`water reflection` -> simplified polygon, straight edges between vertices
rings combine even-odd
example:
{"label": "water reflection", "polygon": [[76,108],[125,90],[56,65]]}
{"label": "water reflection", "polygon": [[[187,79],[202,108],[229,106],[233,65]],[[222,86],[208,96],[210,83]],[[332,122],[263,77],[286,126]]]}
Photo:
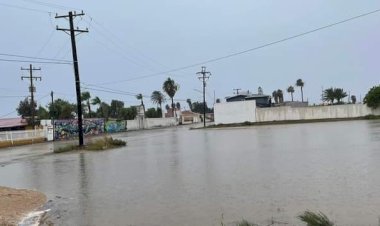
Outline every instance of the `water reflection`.
{"label": "water reflection", "polygon": [[307,209],[323,211],[341,225],[376,225],[380,207],[380,167],[379,163],[380,121],[355,121],[346,122],[252,127],[248,128],[207,130],[189,130],[185,128],[176,128],[128,133],[120,136],[128,141],[128,146],[122,149],[92,153],[80,153],[56,155],[41,155],[21,160],[10,161],[18,151],[1,155],[10,157],[6,161],[11,163],[0,168],[0,184],[4,185],[38,189],[46,193],[53,202],[52,219],[59,225],[219,225],[222,213],[227,224],[243,218],[265,225],[272,219],[297,225],[296,215]]}

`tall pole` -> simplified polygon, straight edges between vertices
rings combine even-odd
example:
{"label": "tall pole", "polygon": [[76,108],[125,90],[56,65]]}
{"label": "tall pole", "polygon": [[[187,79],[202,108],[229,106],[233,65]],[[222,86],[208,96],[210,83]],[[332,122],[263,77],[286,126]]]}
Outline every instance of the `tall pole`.
{"label": "tall pole", "polygon": [[202,76],[198,76],[198,79],[202,80],[203,84],[203,117],[204,127],[206,127],[206,100],[205,96],[206,80],[210,78],[211,73],[206,71],[206,67],[204,66],[202,66],[202,68],[201,72],[197,72],[196,74]]}
{"label": "tall pole", "polygon": [[52,90],[50,94],[51,96],[51,110],[50,108],[51,114],[50,112],[51,116],[52,121],[54,118],[55,109],[54,106],[54,93]]}
{"label": "tall pole", "polygon": [[21,77],[22,81],[24,78],[30,80],[30,85],[29,90],[31,97],[31,124],[33,127],[34,130],[35,122],[35,107],[34,96],[34,92],[36,92],[36,90],[33,84],[33,80],[36,80],[37,82],[38,78],[41,82],[42,78],[38,76],[37,77],[33,76],[33,71],[37,70],[41,70],[41,68],[36,69],[35,67],[34,69],[31,63],[29,66],[29,68],[21,68],[21,70],[24,70],[29,71],[29,76],[23,76]]}
{"label": "tall pole", "polygon": [[78,128],[79,142],[79,146],[83,146],[83,126],[81,98],[80,79],[79,72],[79,68],[77,55],[76,42],[75,38],[76,34],[76,32],[82,33],[83,32],[88,32],[88,29],[84,30],[76,29],[74,27],[74,23],[73,21],[75,17],[85,15],[82,10],[82,12],[78,14],[75,11],[74,14],[70,11],[68,15],[58,16],[57,14],[56,19],[61,18],[69,18],[70,29],[57,28],[57,30],[60,30],[65,32],[69,32],[71,38],[72,50],[73,62],[75,77],[76,94],[77,100],[77,109],[78,115],[77,113],[78,121]]}

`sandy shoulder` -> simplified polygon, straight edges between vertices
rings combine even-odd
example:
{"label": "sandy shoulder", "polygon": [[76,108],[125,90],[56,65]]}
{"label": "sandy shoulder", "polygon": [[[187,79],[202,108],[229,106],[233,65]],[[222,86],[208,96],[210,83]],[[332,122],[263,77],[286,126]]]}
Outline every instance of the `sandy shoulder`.
{"label": "sandy shoulder", "polygon": [[40,192],[23,189],[16,189],[4,187],[0,187],[0,225],[17,225],[25,215],[43,206],[46,202],[46,196]]}

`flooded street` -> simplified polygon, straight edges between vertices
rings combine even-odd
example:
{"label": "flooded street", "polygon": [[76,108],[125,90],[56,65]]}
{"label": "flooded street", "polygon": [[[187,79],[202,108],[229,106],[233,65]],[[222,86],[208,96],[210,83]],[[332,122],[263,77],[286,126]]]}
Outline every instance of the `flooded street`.
{"label": "flooded street", "polygon": [[10,187],[36,189],[46,194],[50,201],[46,206],[51,209],[49,219],[56,225],[136,225],[140,226],[221,225],[223,214],[223,222],[228,225],[243,218],[261,225],[268,225],[271,219],[293,225],[303,225],[295,217],[305,210],[322,211],[339,225],[378,225],[380,212],[380,121],[348,121],[340,122],[261,126],[253,127],[199,130],[190,130],[186,127],[131,132],[114,136],[129,142],[125,148],[98,152],[51,154],[54,143],[48,143],[0,150],[0,185]]}

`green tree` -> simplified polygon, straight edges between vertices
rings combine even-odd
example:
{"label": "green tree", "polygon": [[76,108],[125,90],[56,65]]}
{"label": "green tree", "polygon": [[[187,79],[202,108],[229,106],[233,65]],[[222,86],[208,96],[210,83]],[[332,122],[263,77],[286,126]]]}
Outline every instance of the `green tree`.
{"label": "green tree", "polygon": [[171,108],[173,109],[174,113],[175,114],[176,114],[174,110],[175,106],[174,101],[173,99],[175,95],[179,88],[179,85],[175,83],[176,82],[169,77],[163,84],[162,90],[171,98]]}
{"label": "green tree", "polygon": [[192,111],[192,104],[191,99],[187,99],[186,102],[188,103],[190,111]]}
{"label": "green tree", "polygon": [[95,97],[91,100],[91,104],[95,106],[96,105],[98,105],[98,109],[99,108],[101,103],[101,99],[97,96]]}
{"label": "green tree", "polygon": [[277,91],[278,90],[276,90],[272,92],[272,96],[276,104],[280,103],[279,102],[279,97]]}
{"label": "green tree", "polygon": [[357,100],[355,95],[351,95],[351,100],[352,104],[356,104],[356,102]]}
{"label": "green tree", "polygon": [[49,108],[50,116],[54,118],[55,119],[73,119],[75,115],[74,114],[76,109],[76,105],[72,104],[65,100],[60,99],[56,99],[53,104],[50,103],[48,107]]}
{"label": "green tree", "polygon": [[136,118],[137,114],[137,110],[136,107],[131,107],[127,108],[122,108],[120,112],[120,119],[128,120],[132,120]]}
{"label": "green tree", "polygon": [[[202,101],[202,103],[198,102],[193,102],[195,103],[192,103],[193,108],[192,111],[198,113],[203,114],[204,110],[204,106]],[[213,111],[213,109],[209,108],[208,107],[206,102],[206,111],[204,112],[208,113],[212,113]]]}
{"label": "green tree", "polygon": [[343,102],[341,100],[346,97],[347,97],[347,93],[345,92],[344,91],[342,88],[334,88],[334,96],[338,103],[339,104]]}
{"label": "green tree", "polygon": [[278,101],[279,103],[283,103],[284,102],[283,91],[280,89],[277,90]]}
{"label": "green tree", "polygon": [[379,107],[380,105],[380,86],[373,86],[368,92],[364,98],[364,103],[369,107],[373,109],[375,109]]}
{"label": "green tree", "polygon": [[37,111],[37,113],[38,119],[42,120],[40,119],[47,119],[51,118],[48,116],[50,116],[48,110],[41,106],[40,105]]}
{"label": "green tree", "polygon": [[32,116],[32,110],[34,106],[34,110],[36,108],[36,104],[34,101],[33,107],[31,102],[28,98],[23,99],[25,100],[20,101],[18,106],[16,110],[17,110],[18,115],[22,116],[23,118],[27,118]]}
{"label": "green tree", "polygon": [[181,110],[181,105],[178,101],[176,104],[176,108],[179,110]]}
{"label": "green tree", "polygon": [[116,100],[112,100],[111,103],[110,108],[109,117],[117,119],[121,118],[121,112],[124,107],[124,102],[122,101]]}
{"label": "green tree", "polygon": [[97,110],[97,117],[101,117],[107,119],[110,117],[111,108],[110,105],[105,102],[101,102],[99,105],[99,106]]}
{"label": "green tree", "polygon": [[154,109],[156,108],[149,108],[146,112],[146,117],[149,118],[161,118],[162,114],[161,110],[160,108]]}
{"label": "green tree", "polygon": [[141,105],[144,106],[143,100],[143,96],[141,93],[136,95],[136,99],[140,100],[141,101]]}
{"label": "green tree", "polygon": [[300,87],[301,91],[301,96],[302,102],[304,102],[303,93],[303,88],[305,84],[302,80],[303,79],[298,79],[296,82],[296,86],[299,87]]}
{"label": "green tree", "polygon": [[334,89],[332,88],[327,88],[329,89],[325,89],[323,92],[323,101],[330,102],[332,104],[334,103],[335,97]]}
{"label": "green tree", "polygon": [[155,90],[157,91],[153,91],[151,95],[151,99],[152,103],[157,104],[159,107],[161,114],[161,117],[165,117],[164,116],[162,113],[163,112],[162,109],[162,103],[166,102],[165,101],[165,97],[163,93],[159,91]]}
{"label": "green tree", "polygon": [[291,94],[291,101],[293,102],[294,101],[293,98],[293,94],[295,91],[295,90],[293,86],[289,86],[287,89],[287,92]]}
{"label": "green tree", "polygon": [[91,117],[91,106],[90,101],[91,97],[90,93],[86,91],[87,92],[82,92],[81,95],[81,100],[86,103],[88,111],[88,117]]}

